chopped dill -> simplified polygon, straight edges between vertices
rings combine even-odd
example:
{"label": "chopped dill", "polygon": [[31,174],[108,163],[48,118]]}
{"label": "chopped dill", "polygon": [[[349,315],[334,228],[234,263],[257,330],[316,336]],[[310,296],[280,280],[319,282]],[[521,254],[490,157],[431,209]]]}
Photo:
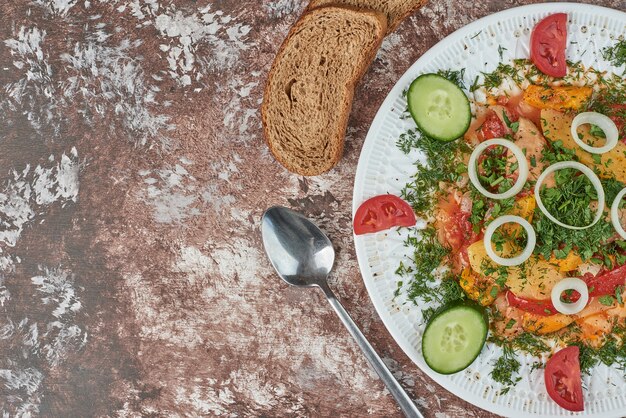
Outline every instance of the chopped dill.
{"label": "chopped dill", "polygon": [[495,70],[489,73],[482,73],[484,78],[483,85],[488,91],[495,89],[501,86],[502,82],[507,78],[511,79],[518,84],[522,82],[522,77],[518,73],[518,69],[513,66],[509,64],[499,63]]}
{"label": "chopped dill", "polygon": [[417,131],[414,129],[409,129],[409,130],[401,134],[396,142],[396,146],[405,154],[407,154],[413,149],[418,147],[418,142],[420,138],[417,134]]}
{"label": "chopped dill", "polygon": [[459,164],[457,157],[458,152],[469,149],[467,145],[462,141],[443,142],[426,136],[416,127],[413,133],[398,141],[398,145],[403,151],[412,149],[416,149],[422,152],[426,158],[426,162],[416,162],[416,172],[409,183],[401,190],[401,197],[409,203],[418,215],[423,215],[433,207],[433,195],[441,181],[450,182],[456,182],[461,175],[456,171]]}
{"label": "chopped dill", "polygon": [[503,345],[503,355],[497,359],[490,374],[494,381],[501,383],[504,387],[500,392],[501,396],[505,394],[522,379],[519,375],[519,371],[521,365],[514,352],[512,345]]}
{"label": "chopped dill", "polygon": [[503,53],[508,49],[501,46],[503,45],[499,45],[498,48],[498,52],[501,62],[503,59]]}
{"label": "chopped dill", "polygon": [[[490,337],[489,341],[493,342],[502,347],[503,352],[502,356],[497,359],[490,374],[495,381],[501,383],[504,387],[499,394],[506,394],[521,378],[518,373],[521,365],[516,356],[517,351],[529,353],[534,356],[538,356],[544,353],[549,352],[549,348],[542,340],[530,333],[524,332],[511,340],[507,340],[496,337]],[[543,367],[543,363],[539,363],[535,368]]]}
{"label": "chopped dill", "polygon": [[465,89],[465,86],[463,80],[465,72],[465,68],[458,70],[438,70],[437,74],[447,79],[462,89]]}
{"label": "chopped dill", "polygon": [[[408,299],[417,305],[421,302],[429,302],[433,301],[443,304],[462,299],[466,296],[455,277],[449,275],[442,277],[436,276],[434,272],[441,263],[443,258],[449,254],[449,250],[441,245],[437,239],[434,227],[429,227],[406,238],[404,245],[412,249],[413,254],[411,267],[401,263],[395,273],[401,277],[406,278],[406,282],[398,282],[398,288],[406,283]],[[425,319],[435,312],[433,308],[431,310],[424,312]]]}
{"label": "chopped dill", "polygon": [[626,64],[626,40],[621,39],[614,45],[609,47],[605,47],[602,51],[602,55],[604,59],[612,63],[614,66],[619,67]]}

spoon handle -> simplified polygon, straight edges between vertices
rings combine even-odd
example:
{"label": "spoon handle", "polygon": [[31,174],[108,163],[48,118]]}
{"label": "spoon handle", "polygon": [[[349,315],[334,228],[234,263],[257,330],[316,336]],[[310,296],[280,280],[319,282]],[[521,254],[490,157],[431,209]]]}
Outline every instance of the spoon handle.
{"label": "spoon handle", "polygon": [[369,362],[386,386],[399,405],[406,417],[411,418],[423,418],[423,416],[406,392],[395,378],[363,334],[329,287],[324,281],[319,286],[324,292],[329,302],[341,320],[361,349]]}

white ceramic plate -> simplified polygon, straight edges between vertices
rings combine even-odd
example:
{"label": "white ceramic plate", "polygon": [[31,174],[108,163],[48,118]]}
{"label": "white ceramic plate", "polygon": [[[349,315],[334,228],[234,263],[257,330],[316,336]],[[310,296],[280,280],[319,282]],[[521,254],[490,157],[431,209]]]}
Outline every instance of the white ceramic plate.
{"label": "white ceramic plate", "polygon": [[[375,117],[364,144],[357,169],[353,199],[353,214],[363,201],[376,195],[387,193],[398,195],[415,170],[413,164],[419,156],[415,153],[405,156],[395,145],[397,137],[413,125],[412,120],[403,120],[399,117],[406,105],[402,93],[418,75],[444,69],[465,69],[465,83],[469,86],[479,72],[492,72],[499,61],[498,46],[505,48],[504,61],[529,57],[530,30],[542,18],[555,12],[566,12],[569,17],[567,58],[573,61],[581,60],[585,66],[622,73],[624,68],[615,69],[603,59],[601,52],[603,48],[614,43],[615,39],[626,34],[626,13],[596,6],[566,3],[552,3],[532,5],[511,9],[485,17],[455,32],[430,49],[404,74],[391,91]],[[403,350],[424,372],[449,391],[482,408],[498,414],[516,417],[552,417],[559,416],[612,417],[623,416],[626,410],[626,383],[623,372],[603,365],[595,368],[592,376],[584,376],[585,413],[574,414],[559,407],[549,399],[543,381],[543,370],[531,372],[532,356],[523,360],[521,370],[522,380],[506,394],[500,395],[501,386],[489,377],[493,362],[501,355],[501,348],[488,343],[476,361],[464,371],[450,376],[436,374],[425,364],[421,351],[421,335],[424,329],[421,310],[409,303],[404,304],[402,298],[392,300],[398,278],[394,272],[401,260],[407,261],[408,251],[403,245],[404,236],[392,231],[375,234],[355,236],[356,251],[360,269],[373,304],[393,337]]]}

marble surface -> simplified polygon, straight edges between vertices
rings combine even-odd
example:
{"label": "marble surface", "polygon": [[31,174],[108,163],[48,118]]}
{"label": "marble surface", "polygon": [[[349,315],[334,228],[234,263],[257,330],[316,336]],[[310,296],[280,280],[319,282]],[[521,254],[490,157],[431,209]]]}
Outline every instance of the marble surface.
{"label": "marble surface", "polygon": [[[393,341],[373,309],[359,274],[351,234],[351,200],[353,179],[360,148],[375,112],[396,80],[420,55],[446,35],[481,16],[528,2],[485,0],[474,2],[433,0],[389,35],[357,90],[342,161],[329,173],[309,179],[290,174],[272,159],[262,139],[259,110],[266,73],[285,34],[306,4],[302,1],[276,0],[255,1],[79,0],[5,0],[0,3],[0,267],[0,411],[7,416],[156,416],[303,416],[382,417],[401,416],[398,409],[320,293],[289,288],[276,277],[264,255],[258,228],[263,209],[275,204],[293,207],[315,220],[330,236],[338,254],[331,283],[342,302],[427,417],[490,416],[439,387],[412,364]],[[626,11],[626,1],[593,2]]]}

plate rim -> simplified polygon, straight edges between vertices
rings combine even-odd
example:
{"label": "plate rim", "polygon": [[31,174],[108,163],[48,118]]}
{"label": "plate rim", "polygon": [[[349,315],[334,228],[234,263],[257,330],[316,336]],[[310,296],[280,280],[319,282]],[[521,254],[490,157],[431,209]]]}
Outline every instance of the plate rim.
{"label": "plate rim", "polygon": [[[393,102],[402,91],[402,88],[421,63],[430,59],[441,49],[448,47],[457,42],[468,34],[473,33],[498,20],[519,14],[539,13],[546,15],[557,12],[589,12],[619,14],[618,19],[624,19],[626,27],[626,12],[608,7],[583,3],[560,2],[524,5],[506,9],[488,15],[474,21],[454,31],[432,46],[414,62],[397,80],[378,109],[369,128],[361,150],[354,179],[354,183],[352,199],[352,220],[360,203],[357,205],[357,194],[362,195],[365,182],[366,161],[370,156],[374,148],[375,140],[375,132],[378,132],[383,120],[382,115],[389,111]],[[550,418],[554,415],[540,414],[534,414],[504,405],[498,405],[468,392],[465,388],[454,386],[459,391],[451,392],[449,376],[439,374],[428,368],[422,366],[423,359],[418,359],[414,353],[414,349],[395,327],[390,314],[385,308],[385,304],[381,297],[375,291],[371,272],[367,262],[364,245],[357,235],[353,233],[356,257],[361,275],[369,296],[377,313],[395,342],[409,359],[424,373],[445,390],[472,404],[492,413],[514,417],[521,417]],[[601,418],[622,417],[618,411],[613,415],[605,412],[593,413],[570,413],[568,415],[592,418]]]}

